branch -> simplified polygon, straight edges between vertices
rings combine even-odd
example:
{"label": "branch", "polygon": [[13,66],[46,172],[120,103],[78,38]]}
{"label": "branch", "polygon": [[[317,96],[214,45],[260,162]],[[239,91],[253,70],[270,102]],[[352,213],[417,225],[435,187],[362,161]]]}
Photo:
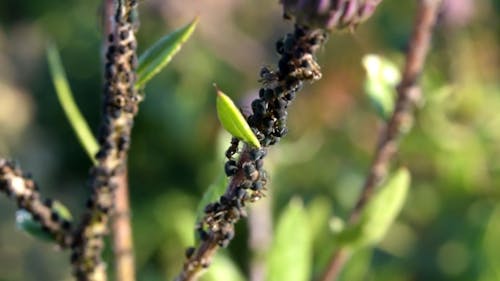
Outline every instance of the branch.
{"label": "branch", "polygon": [[56,211],[52,209],[52,200],[48,199],[42,202],[38,187],[29,175],[24,174],[15,164],[0,157],[0,192],[4,193],[9,197],[16,201],[18,208],[29,212],[35,221],[39,222],[43,230],[52,235],[59,246],[65,248],[69,246],[73,238],[71,231],[71,222],[65,219],[60,217]]}
{"label": "branch", "polygon": [[[440,0],[420,0],[409,48],[406,58],[402,81],[397,88],[398,95],[395,109],[385,129],[379,137],[379,143],[368,175],[365,182],[360,196],[354,208],[351,213],[349,220],[351,224],[356,222],[363,209],[373,195],[375,189],[386,176],[388,172],[390,161],[397,151],[399,143],[404,127],[410,123],[413,117],[413,112],[415,104],[421,96],[419,84],[417,84],[419,76],[423,69],[426,56],[428,52],[433,31],[438,13]],[[339,249],[333,256],[326,271],[323,275],[320,280],[324,281],[335,280],[349,256],[344,249]]]}
{"label": "branch", "polygon": [[271,200],[268,199],[261,202],[250,209],[248,220],[249,236],[248,246],[252,253],[250,265],[250,281],[265,281],[268,273],[267,262],[265,258],[269,250],[269,248],[272,242],[273,233],[272,224],[272,219]]}
{"label": "branch", "polygon": [[[112,218],[112,230],[114,261],[114,265],[116,276],[116,280],[123,281],[135,281],[135,264],[130,213],[127,168],[125,166],[123,173],[117,179],[117,188],[115,192],[115,210]],[[113,32],[115,8],[114,0],[104,0],[103,3],[104,32],[105,38],[103,41],[103,50],[108,50],[111,42],[109,42],[107,36]]]}
{"label": "branch", "polygon": [[191,248],[186,251],[187,257],[182,270],[176,279],[178,281],[188,281],[197,280],[203,269],[207,269],[219,247],[226,247],[234,236],[234,225],[242,217],[246,217],[245,204],[259,200],[265,196],[266,174],[263,169],[263,159],[267,152],[266,148],[279,142],[281,137],[285,136],[287,132],[286,126],[288,105],[294,100],[296,94],[302,87],[305,81],[312,82],[321,78],[320,68],[315,59],[315,52],[326,42],[326,33],[322,30],[305,28],[297,25],[294,32],[289,34],[277,42],[277,51],[281,56],[277,69],[263,68],[261,72],[261,81],[263,85],[259,92],[259,97],[251,103],[253,114],[247,117],[247,121],[259,140],[263,148],[259,149],[244,144],[238,160],[232,158],[238,151],[238,139],[233,138],[227,152],[226,173],[231,179],[226,191],[219,201],[206,205],[204,218],[197,224],[197,230],[201,241],[197,248]]}
{"label": "branch", "polygon": [[136,49],[137,45],[134,32],[136,28],[132,13],[137,3],[133,0],[119,0],[114,19],[113,31],[108,35],[109,45],[106,54],[103,117],[99,137],[100,149],[96,156],[97,162],[96,166],[91,169],[90,176],[91,196],[81,223],[75,232],[75,238],[72,248],[72,262],[75,276],[78,280],[93,281],[103,281],[107,280],[105,266],[101,256],[104,245],[103,237],[108,234],[108,221],[115,206],[116,190],[125,171],[133,120],[138,110],[138,105],[140,98],[134,87],[136,76],[135,71],[137,62]]}

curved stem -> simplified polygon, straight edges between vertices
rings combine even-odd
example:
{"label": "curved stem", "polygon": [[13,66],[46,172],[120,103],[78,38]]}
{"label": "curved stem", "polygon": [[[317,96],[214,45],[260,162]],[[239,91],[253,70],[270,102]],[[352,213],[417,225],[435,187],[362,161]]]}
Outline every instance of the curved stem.
{"label": "curved stem", "polygon": [[[350,215],[349,223],[355,223],[362,211],[373,195],[375,189],[386,176],[388,172],[390,162],[397,151],[399,143],[399,139],[405,126],[412,122],[414,105],[421,95],[419,85],[417,84],[419,76],[423,69],[425,61],[429,48],[433,31],[438,13],[441,0],[418,0],[419,4],[412,35],[409,43],[409,49],[407,53],[401,82],[397,89],[398,94],[395,109],[385,129],[379,137],[379,141],[371,167],[358,200]],[[336,280],[343,266],[348,259],[345,253],[347,249],[340,248],[333,255],[326,270],[320,279],[322,281],[327,281]]]}

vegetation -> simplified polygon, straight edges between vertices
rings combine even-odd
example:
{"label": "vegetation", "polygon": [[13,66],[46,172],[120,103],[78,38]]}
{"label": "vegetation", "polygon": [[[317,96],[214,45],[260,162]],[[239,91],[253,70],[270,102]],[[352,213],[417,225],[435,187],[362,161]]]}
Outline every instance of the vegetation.
{"label": "vegetation", "polygon": [[[0,196],[0,280],[107,280],[167,280],[298,280],[498,280],[499,192],[498,135],[500,98],[498,54],[498,6],[497,2],[445,1],[416,1],[409,3],[349,0],[344,11],[330,6],[332,14],[319,11],[314,1],[283,1],[285,20],[280,5],[267,1],[208,3],[169,1],[138,2],[128,0],[40,2],[8,0],[0,5],[0,191],[8,196]],[[106,239],[108,220],[111,239]],[[132,225],[133,243],[128,237]]]}

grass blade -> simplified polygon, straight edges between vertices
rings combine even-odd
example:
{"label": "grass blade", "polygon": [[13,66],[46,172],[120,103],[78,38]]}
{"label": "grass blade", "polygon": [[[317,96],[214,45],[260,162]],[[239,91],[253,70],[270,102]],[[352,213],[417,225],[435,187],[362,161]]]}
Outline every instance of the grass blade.
{"label": "grass blade", "polygon": [[268,280],[306,281],[310,279],[312,264],[312,239],[307,212],[304,208],[302,201],[297,198],[293,198],[282,213],[278,221],[275,234],[274,241],[269,254],[269,275],[267,279]]}
{"label": "grass blade", "polygon": [[198,18],[195,18],[192,22],[181,28],[176,30],[160,39],[139,56],[139,62],[137,70],[137,75],[136,88],[143,88],[149,80],[153,78],[157,74],[169,63],[175,54],[180,50],[182,46],[190,37],[194,31],[198,22]]}
{"label": "grass blade", "polygon": [[99,147],[97,142],[90,129],[88,124],[81,113],[75,102],[60,59],[60,56],[55,46],[50,45],[47,49],[47,55],[49,67],[53,82],[57,95],[59,101],[78,139],[92,161],[95,163],[95,155],[98,151]]}

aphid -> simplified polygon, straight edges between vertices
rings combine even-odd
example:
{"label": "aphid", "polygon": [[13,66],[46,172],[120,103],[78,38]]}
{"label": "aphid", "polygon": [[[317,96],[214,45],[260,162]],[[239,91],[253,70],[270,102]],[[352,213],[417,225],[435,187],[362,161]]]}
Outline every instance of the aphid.
{"label": "aphid", "polygon": [[[239,188],[238,192],[243,191],[245,190],[243,189],[247,189],[251,188],[252,184],[252,182],[248,180],[244,180],[244,182],[243,180],[239,186],[240,190]],[[239,196],[238,198],[240,198]]]}
{"label": "aphid", "polygon": [[121,30],[119,34],[120,40],[122,40],[122,41],[127,39],[129,36],[129,31],[127,30]]}
{"label": "aphid", "polygon": [[277,137],[281,137],[285,136],[288,132],[288,129],[285,127],[279,127],[274,131],[274,135]]}
{"label": "aphid", "polygon": [[238,169],[236,162],[237,161],[231,160],[230,160],[225,163],[225,172],[228,177],[235,175]]}
{"label": "aphid", "polygon": [[54,203],[52,199],[48,198],[46,198],[43,203],[46,207],[51,208],[52,208],[53,204]]}
{"label": "aphid", "polygon": [[67,220],[63,220],[61,223],[61,225],[62,229],[66,230],[70,230],[71,226],[71,223]]}
{"label": "aphid", "polygon": [[262,149],[253,149],[250,151],[250,155],[253,160],[257,160],[261,159],[267,154],[267,150],[260,148]]}
{"label": "aphid", "polygon": [[251,189],[254,190],[256,190],[257,191],[262,189],[263,187],[263,185],[261,181],[255,181],[253,184]]}
{"label": "aphid", "polygon": [[195,248],[193,247],[188,247],[185,251],[185,256],[188,260],[189,259],[192,257],[195,252]]}
{"label": "aphid", "polygon": [[50,217],[51,221],[56,222],[58,222],[60,219],[60,217],[58,213],[54,211],[52,211],[50,215]]}
{"label": "aphid", "polygon": [[293,71],[293,67],[290,63],[290,59],[288,56],[283,56],[280,60],[279,59],[278,66],[280,74],[284,75],[288,75],[289,73]]}
{"label": "aphid", "polygon": [[280,41],[277,41],[275,46],[276,48],[276,52],[279,54],[283,54],[284,52],[284,44],[283,40],[278,40]]}
{"label": "aphid", "polygon": [[257,99],[253,101],[251,105],[252,107],[253,112],[257,114],[264,114],[266,110],[267,106],[267,104],[264,100],[260,99]]}
{"label": "aphid", "polygon": [[210,236],[209,233],[201,228],[199,230],[198,228],[198,233],[200,240],[204,241],[208,240]]}
{"label": "aphid", "polygon": [[263,159],[259,159],[255,161],[255,166],[256,168],[259,172],[259,174],[261,170],[262,170],[264,162]]}
{"label": "aphid", "polygon": [[239,143],[239,139],[234,137],[231,140],[231,144],[229,148],[227,149],[225,154],[227,158],[231,159],[234,154],[237,153]]}
{"label": "aphid", "polygon": [[274,82],[278,81],[278,73],[277,73],[270,68],[271,67],[264,66],[263,68],[262,66],[260,73],[260,77],[259,82],[263,84],[265,86],[271,85]]}
{"label": "aphid", "polygon": [[245,175],[247,178],[248,179],[254,181],[258,178],[259,174],[252,162],[247,162],[243,164],[243,168],[245,173]]}

